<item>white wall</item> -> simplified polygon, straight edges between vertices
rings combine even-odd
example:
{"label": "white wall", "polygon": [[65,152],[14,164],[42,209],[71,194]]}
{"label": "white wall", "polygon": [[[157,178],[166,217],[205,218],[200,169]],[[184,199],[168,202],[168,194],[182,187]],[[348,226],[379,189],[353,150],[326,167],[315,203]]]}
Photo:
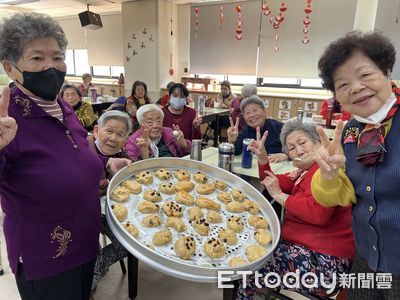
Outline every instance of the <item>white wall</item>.
{"label": "white wall", "polygon": [[[153,101],[157,101],[159,96],[158,61],[157,48],[159,44],[157,10],[157,0],[145,0],[147,1],[128,2],[122,3],[123,48],[125,73],[125,94],[130,95],[133,82],[137,80],[143,81],[147,84],[149,95]],[[153,42],[148,41],[151,34],[153,37]],[[136,40],[132,39],[132,34],[136,34]],[[145,27],[148,34],[142,34]],[[145,48],[139,47],[143,41]],[[133,48],[126,47],[129,42]],[[133,50],[137,51],[137,55],[132,54]],[[127,61],[126,57],[130,57],[130,61]]]}
{"label": "white wall", "polygon": [[186,67],[189,71],[190,65],[190,5],[179,5],[178,10],[178,63],[177,61],[178,69],[178,81],[182,77],[190,75],[189,73],[183,71]]}
{"label": "white wall", "polygon": [[[163,0],[158,0],[158,32],[159,30],[158,39],[158,46],[159,44],[158,53],[159,63],[158,67],[159,71],[158,73],[159,77],[159,88],[165,88],[168,82],[173,81],[180,81],[178,74],[178,51],[179,53],[178,44],[178,9],[176,4],[172,4],[172,30],[173,34],[171,37],[171,1]],[[174,74],[170,76],[169,71],[171,67],[171,62]]]}

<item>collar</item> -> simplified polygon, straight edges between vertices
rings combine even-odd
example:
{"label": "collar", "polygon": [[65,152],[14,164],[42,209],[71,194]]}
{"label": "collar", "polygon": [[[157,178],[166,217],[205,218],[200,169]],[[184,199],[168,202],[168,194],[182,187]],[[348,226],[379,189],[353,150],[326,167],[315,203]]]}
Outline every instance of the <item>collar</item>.
{"label": "collar", "polygon": [[[37,104],[33,98],[28,96],[18,87],[12,90],[10,97],[11,101],[10,102],[16,109],[20,111],[20,113],[24,118],[31,119],[45,117],[50,117],[42,108],[40,108]],[[72,107],[63,100],[56,98],[64,115],[64,121],[66,116],[70,116],[68,115],[74,114]]]}
{"label": "collar", "polygon": [[387,116],[389,111],[397,100],[397,98],[393,91],[390,97],[386,103],[376,112],[369,116],[365,118],[355,115],[354,116],[354,117],[358,122],[368,124],[378,124],[382,122],[386,117]]}

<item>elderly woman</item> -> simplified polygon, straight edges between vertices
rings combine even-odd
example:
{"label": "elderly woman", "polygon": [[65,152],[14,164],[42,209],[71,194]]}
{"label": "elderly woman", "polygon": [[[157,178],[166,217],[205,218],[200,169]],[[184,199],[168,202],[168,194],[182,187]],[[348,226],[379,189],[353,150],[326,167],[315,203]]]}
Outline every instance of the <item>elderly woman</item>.
{"label": "elderly woman", "polygon": [[[305,124],[295,120],[290,120],[282,127],[281,138],[283,150],[293,161],[298,170],[287,174],[275,175],[270,168],[267,151],[264,146],[268,134],[266,131],[261,138],[260,128],[257,128],[257,139],[252,141],[249,147],[258,157],[260,179],[273,199],[286,209],[286,217],[282,227],[282,240],[275,250],[273,257],[259,272],[263,275],[261,279],[270,272],[274,272],[282,276],[289,272],[300,271],[300,280],[306,272],[314,273],[320,280],[321,276],[327,281],[339,288],[339,280],[333,281],[334,275],[339,279],[339,274],[348,272],[350,268],[350,261],[354,254],[354,243],[351,225],[350,207],[335,206],[328,208],[321,206],[313,197],[311,193],[311,182],[313,175],[318,169],[318,165],[313,158],[315,145],[319,143],[319,138],[315,126],[311,124]],[[236,299],[253,299],[253,295],[256,289],[254,277],[248,279],[248,288],[239,287]],[[307,293],[315,293],[321,295],[326,295],[327,287],[319,282],[312,288],[301,285],[295,290]],[[263,280],[259,280],[263,286]]]}
{"label": "elderly woman", "polygon": [[[127,141],[132,128],[132,124],[129,115],[123,112],[117,111],[110,111],[101,115],[98,121],[98,125],[94,127],[93,135],[88,137],[90,147],[98,154],[110,158],[130,158],[123,149]],[[101,214],[101,233],[106,235],[110,239],[111,243],[103,248],[97,257],[94,271],[94,275],[92,287],[93,291],[96,288],[99,281],[107,272],[111,265],[123,259],[127,256],[127,251],[113,234],[107,222],[105,215]],[[105,194],[108,183],[109,174],[104,171],[100,187],[101,196]]]}
{"label": "elderly woman", "polygon": [[279,162],[287,159],[287,155],[282,153],[282,145],[279,138],[283,124],[280,122],[273,119],[268,119],[265,104],[262,99],[255,95],[253,95],[243,100],[240,105],[240,108],[246,124],[239,132],[239,118],[236,118],[235,124],[232,118],[230,118],[230,126],[227,131],[228,135],[228,142],[235,145],[235,155],[241,154],[243,146],[243,139],[247,138],[254,139],[256,138],[256,128],[259,127],[262,135],[266,131],[268,131],[268,138],[265,142],[265,147],[270,156],[269,155],[270,162]]}
{"label": "elderly woman", "polygon": [[[226,109],[230,109],[232,110],[239,105],[238,97],[231,92],[231,85],[229,81],[222,81],[220,84],[221,88],[221,92],[213,97],[206,101],[206,106],[209,107]],[[229,120],[229,116],[221,116],[219,119],[218,133],[215,133],[215,129],[217,128],[217,124],[215,120],[210,124],[210,128],[213,129],[213,134],[221,137],[220,132],[222,128],[228,128],[230,124]],[[206,141],[213,137],[208,135],[205,138]]]}
{"label": "elderly woman", "polygon": [[185,139],[183,133],[180,129],[179,125],[172,125],[172,129],[167,127],[163,127],[163,122],[164,114],[161,108],[155,104],[148,104],[139,108],[137,112],[137,117],[141,128],[137,131],[129,138],[126,146],[126,150],[129,156],[134,160],[146,159],[153,157],[181,157],[190,153],[191,145],[191,141]]}
{"label": "elderly woman", "polygon": [[356,253],[351,272],[362,275],[366,273],[385,273],[390,274],[391,289],[381,289],[376,285],[366,289],[350,289],[348,299],[398,299],[400,295],[400,253],[398,249],[400,226],[399,216],[400,208],[399,196],[400,192],[399,178],[400,174],[399,162],[400,150],[398,143],[400,139],[400,114],[398,110],[400,102],[400,89],[391,81],[390,76],[395,60],[396,53],[392,42],[379,33],[364,34],[357,32],[352,32],[329,45],[320,59],[318,65],[324,86],[332,92],[343,108],[355,117],[346,124],[342,135],[342,126],[337,127],[333,141],[329,141],[324,133],[320,130],[322,145],[316,153],[316,159],[321,168],[314,176],[312,183],[312,191],[318,201],[324,206],[345,205],[352,205],[352,221],[356,242]]}
{"label": "elderly woman", "polygon": [[189,91],[187,89],[183,84],[179,83],[175,83],[169,87],[169,98],[168,105],[162,108],[164,116],[163,126],[172,128],[173,125],[179,125],[184,135],[184,138],[190,140],[197,139],[201,139],[201,135],[200,126],[202,122],[202,118],[196,116],[196,111],[190,107],[187,106],[187,99],[189,95]]}
{"label": "elderly woman", "polygon": [[97,117],[94,113],[92,106],[88,103],[82,102],[82,96],[80,91],[76,86],[66,84],[61,88],[60,96],[70,104],[74,110],[79,120],[83,126],[87,131],[92,131],[94,126],[96,123]]}
{"label": "elderly woman", "polygon": [[112,104],[108,110],[118,110],[123,111],[129,114],[131,118],[133,125],[133,130],[135,131],[139,128],[139,124],[136,115],[138,108],[146,104],[149,104],[151,101],[147,94],[147,86],[144,82],[140,81],[135,81],[132,88],[131,96],[127,98],[125,97],[120,97]]}
{"label": "elderly woman", "polygon": [[207,101],[206,106],[210,107],[219,108],[224,108],[224,109],[232,107],[232,103],[236,103],[237,96],[231,92],[231,85],[229,81],[222,81],[220,84],[221,88],[221,92],[213,97]]}
{"label": "elderly woman", "polygon": [[93,153],[88,146],[87,135],[71,107],[58,97],[65,76],[66,66],[64,62],[64,54],[68,44],[61,26],[48,16],[32,13],[14,15],[4,21],[0,30],[0,57],[5,71],[16,84],[11,93],[8,87],[4,88],[0,100],[0,168],[1,173],[0,192],[2,209],[5,215],[3,226],[10,266],[16,277],[17,285],[22,299],[59,299],[61,294],[64,299],[88,299],[90,293],[94,266],[98,248],[100,222],[98,188],[102,171],[107,167],[112,173],[127,164],[127,159],[115,159],[110,161]]}
{"label": "elderly woman", "polygon": [[92,78],[91,74],[87,73],[84,73],[82,76],[82,82],[78,87],[81,93],[81,95],[86,97],[89,96],[89,92],[90,88],[95,88],[95,85],[91,83],[92,79]]}
{"label": "elderly woman", "polygon": [[256,85],[250,84],[245,84],[241,89],[241,95],[240,99],[239,97],[234,100],[232,104],[233,110],[231,114],[232,119],[236,121],[236,118],[240,118],[239,119],[238,129],[241,130],[244,126],[246,124],[242,114],[240,110],[240,104],[242,100],[247,98],[253,95],[257,95],[257,89]]}

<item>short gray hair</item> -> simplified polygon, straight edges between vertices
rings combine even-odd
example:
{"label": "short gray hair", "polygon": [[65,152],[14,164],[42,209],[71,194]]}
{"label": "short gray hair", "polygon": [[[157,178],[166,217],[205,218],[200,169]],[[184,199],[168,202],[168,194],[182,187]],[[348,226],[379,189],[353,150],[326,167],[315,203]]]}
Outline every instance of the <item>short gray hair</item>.
{"label": "short gray hair", "polygon": [[241,89],[241,93],[242,99],[246,98],[253,95],[257,95],[257,89],[256,85],[252,84],[245,84]]}
{"label": "short gray hair", "polygon": [[64,56],[68,42],[64,32],[58,22],[46,15],[35,13],[18,13],[5,20],[0,29],[0,61],[7,60],[15,64],[22,56],[25,45],[30,42],[37,39],[50,37],[55,39],[57,42]]}
{"label": "short gray hair", "polygon": [[243,114],[245,107],[250,104],[254,104],[258,105],[263,109],[265,109],[265,104],[263,100],[258,96],[257,95],[253,95],[251,96],[246,98],[242,100],[240,105],[240,109],[242,113]]}
{"label": "short gray hair", "polygon": [[295,131],[301,131],[308,135],[313,142],[316,143],[320,141],[319,136],[316,130],[316,127],[314,123],[304,123],[299,120],[295,119],[291,119],[286,122],[282,128],[280,136],[280,138],[282,146],[282,152],[288,154],[288,148],[286,142],[288,135]]}
{"label": "short gray hair", "polygon": [[113,120],[117,120],[121,121],[126,124],[127,130],[127,134],[128,136],[131,132],[133,127],[131,119],[127,113],[115,110],[111,110],[106,112],[102,114],[98,120],[98,125],[101,129],[108,121]]}
{"label": "short gray hair", "polygon": [[136,117],[137,119],[139,124],[141,124],[143,120],[143,115],[148,112],[152,111],[156,111],[159,112],[163,120],[164,118],[164,114],[161,108],[157,105],[153,103],[151,104],[147,104],[142,106],[137,110]]}

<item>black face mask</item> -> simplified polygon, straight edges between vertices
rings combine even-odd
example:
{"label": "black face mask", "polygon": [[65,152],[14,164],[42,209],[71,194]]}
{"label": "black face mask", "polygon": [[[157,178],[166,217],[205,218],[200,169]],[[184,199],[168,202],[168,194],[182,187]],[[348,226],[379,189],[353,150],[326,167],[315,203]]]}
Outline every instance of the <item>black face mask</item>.
{"label": "black face mask", "polygon": [[21,72],[23,76],[23,84],[20,83],[23,87],[35,95],[39,97],[44,100],[51,101],[55,100],[64,82],[66,72],[60,71],[54,68],[50,68],[42,71],[36,72],[21,71],[17,68]]}

